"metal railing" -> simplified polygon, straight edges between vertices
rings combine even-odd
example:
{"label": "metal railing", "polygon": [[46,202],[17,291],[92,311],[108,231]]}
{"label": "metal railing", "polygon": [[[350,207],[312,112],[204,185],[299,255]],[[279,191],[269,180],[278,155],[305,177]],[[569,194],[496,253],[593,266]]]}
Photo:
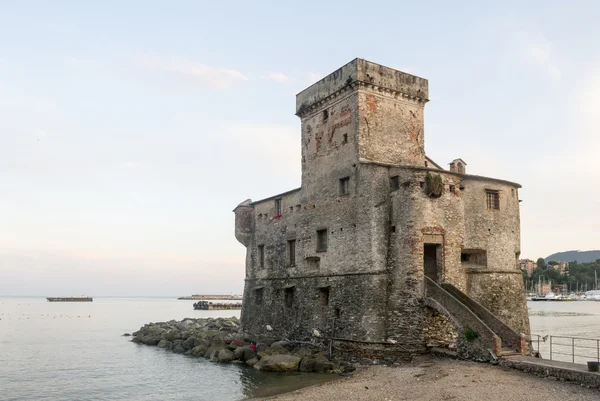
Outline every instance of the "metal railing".
{"label": "metal railing", "polygon": [[558,336],[549,335],[543,336],[535,334],[531,334],[528,341],[534,354],[536,353],[543,358],[545,353],[551,360],[583,364],[589,361],[596,361],[600,362],[600,339],[584,338],[580,337]]}

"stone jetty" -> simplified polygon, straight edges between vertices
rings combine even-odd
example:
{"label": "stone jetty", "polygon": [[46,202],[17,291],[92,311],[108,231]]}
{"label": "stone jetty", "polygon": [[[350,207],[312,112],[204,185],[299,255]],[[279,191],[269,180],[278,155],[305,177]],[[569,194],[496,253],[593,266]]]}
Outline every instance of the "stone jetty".
{"label": "stone jetty", "polygon": [[181,321],[172,320],[167,322],[153,323],[147,324],[132,334],[132,342],[166,349],[173,352],[195,357],[203,357],[208,359],[212,362],[246,364],[262,371],[293,371],[327,373],[338,373],[353,369],[342,361],[328,359],[323,344],[307,342],[294,342],[273,338],[269,334],[255,338],[249,337],[242,332],[239,319],[235,317],[229,318],[187,318]]}

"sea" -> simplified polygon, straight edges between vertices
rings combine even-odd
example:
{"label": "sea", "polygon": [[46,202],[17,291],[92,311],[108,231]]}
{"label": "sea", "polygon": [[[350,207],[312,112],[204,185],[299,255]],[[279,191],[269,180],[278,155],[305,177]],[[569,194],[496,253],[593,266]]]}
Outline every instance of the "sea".
{"label": "sea", "polygon": [[[203,358],[193,358],[152,347],[132,343],[123,333],[132,333],[147,323],[187,318],[239,316],[239,311],[193,311],[193,302],[168,298],[96,298],[90,303],[49,303],[42,297],[0,297],[0,401],[42,400],[55,401],[62,400],[238,400],[260,398],[331,380],[327,375],[295,373],[291,374],[260,372],[244,365],[210,363]],[[543,358],[548,358],[549,335],[600,338],[600,302],[528,302],[532,333],[547,336],[545,341],[540,340],[540,351]],[[569,360],[567,356],[555,354],[554,359]],[[581,351],[596,353],[595,348]],[[555,336],[554,343],[563,341]]]}
{"label": "sea", "polygon": [[38,401],[129,400],[133,401],[166,400],[238,400],[266,397],[331,380],[327,375],[314,374],[261,372],[245,365],[212,363],[203,358],[194,358],[131,342],[131,337],[122,336],[137,330],[146,323],[204,317],[239,317],[239,311],[207,311],[193,310],[193,301],[166,298],[94,298],[93,302],[47,302],[44,297],[0,297],[0,401]]}

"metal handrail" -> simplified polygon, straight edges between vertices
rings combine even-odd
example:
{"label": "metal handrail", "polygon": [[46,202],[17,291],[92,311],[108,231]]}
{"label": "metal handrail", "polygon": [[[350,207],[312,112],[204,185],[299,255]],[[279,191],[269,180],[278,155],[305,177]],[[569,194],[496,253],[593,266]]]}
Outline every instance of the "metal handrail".
{"label": "metal handrail", "polygon": [[567,356],[571,363],[576,363],[576,358],[586,358],[587,361],[594,360],[600,362],[600,339],[592,338],[564,336],[559,336],[549,335],[543,336],[536,334],[530,334],[528,341],[533,351],[540,354],[540,342],[544,343],[549,342],[549,360],[558,360],[555,356]]}

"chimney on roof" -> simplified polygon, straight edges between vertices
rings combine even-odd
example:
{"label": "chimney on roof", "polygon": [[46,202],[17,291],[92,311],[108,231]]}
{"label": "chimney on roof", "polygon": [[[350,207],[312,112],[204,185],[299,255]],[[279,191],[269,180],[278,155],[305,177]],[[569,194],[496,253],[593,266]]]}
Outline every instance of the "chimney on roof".
{"label": "chimney on roof", "polygon": [[453,172],[461,174],[466,174],[466,163],[461,159],[459,158],[454,160],[449,164],[450,166],[450,171]]}

